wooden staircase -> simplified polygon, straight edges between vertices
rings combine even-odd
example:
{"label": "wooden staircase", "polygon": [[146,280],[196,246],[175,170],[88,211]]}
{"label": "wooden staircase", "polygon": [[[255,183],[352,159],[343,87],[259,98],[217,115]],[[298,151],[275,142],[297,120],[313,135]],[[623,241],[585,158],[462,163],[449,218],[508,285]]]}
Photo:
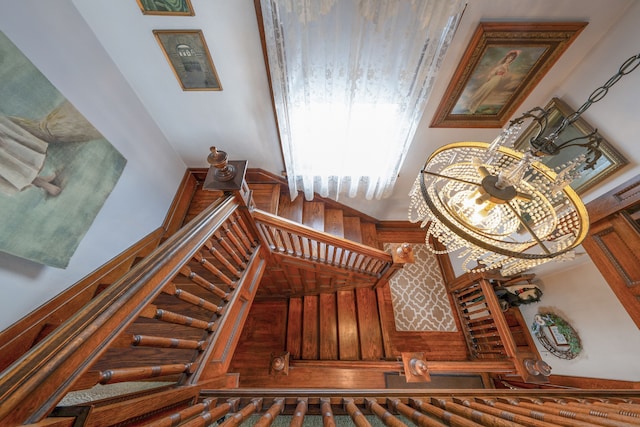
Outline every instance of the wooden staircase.
{"label": "wooden staircase", "polygon": [[[266,271],[256,297],[258,301],[278,294],[286,280],[311,282],[305,289],[317,290],[312,294],[289,297],[286,335],[286,348],[292,359],[307,360],[379,360],[385,357],[376,290],[364,287],[334,291],[329,275],[315,274],[303,270],[286,271],[270,266]],[[265,211],[332,235],[379,249],[381,245],[377,238],[375,220],[329,200],[320,199],[311,201],[304,200],[302,195],[291,201],[287,186],[277,177],[269,177],[273,182],[256,182],[251,179],[265,181],[265,174],[249,174],[248,180],[256,207]]]}
{"label": "wooden staircase", "polygon": [[359,288],[357,289],[290,298],[288,302],[286,349],[293,359],[310,360],[378,360],[385,357],[376,293],[373,289]]}

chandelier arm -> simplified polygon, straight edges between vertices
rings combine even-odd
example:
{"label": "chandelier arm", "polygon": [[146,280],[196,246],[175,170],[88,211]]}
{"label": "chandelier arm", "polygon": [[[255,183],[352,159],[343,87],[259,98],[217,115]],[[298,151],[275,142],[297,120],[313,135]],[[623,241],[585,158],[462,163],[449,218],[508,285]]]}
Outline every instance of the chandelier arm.
{"label": "chandelier arm", "polygon": [[461,229],[441,213],[439,209],[431,199],[428,194],[427,188],[423,175],[420,180],[420,186],[423,199],[426,204],[437,220],[462,239],[474,245],[479,248],[513,258],[517,259],[534,260],[541,260],[560,255],[572,249],[568,248],[551,255],[545,254],[533,254],[510,250],[495,246],[489,245],[483,241],[473,236]]}
{"label": "chandelier arm", "polygon": [[540,239],[537,235],[520,214],[512,205],[511,202],[506,203],[514,215],[515,215],[526,230],[530,233],[533,238],[546,254],[550,256],[552,254],[549,250]]}
{"label": "chandelier arm", "polygon": [[420,172],[430,175],[446,179],[463,183],[480,187],[482,183],[477,183],[470,181],[465,180],[458,178],[444,175],[424,170]]}

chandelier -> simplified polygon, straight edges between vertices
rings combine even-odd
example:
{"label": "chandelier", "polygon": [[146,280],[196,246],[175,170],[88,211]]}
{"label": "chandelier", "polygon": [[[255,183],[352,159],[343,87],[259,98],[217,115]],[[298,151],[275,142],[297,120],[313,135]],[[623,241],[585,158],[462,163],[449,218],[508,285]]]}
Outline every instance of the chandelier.
{"label": "chandelier", "polygon": [[[428,159],[416,179],[410,193],[409,221],[418,222],[427,230],[425,239],[428,247],[435,253],[457,252],[463,260],[462,267],[467,271],[484,271],[500,269],[503,275],[511,275],[553,260],[570,259],[587,234],[589,223],[587,211],[580,198],[570,185],[584,169],[591,168],[602,154],[599,147],[600,140],[595,131],[589,135],[558,143],[558,136],[595,102],[601,100],[607,92],[622,76],[631,72],[640,65],[640,53],[625,61],[614,76],[591,94],[586,102],[574,113],[565,117],[556,129],[547,129],[549,111],[537,107],[510,121],[508,125],[492,143],[474,142],[459,142],[446,145],[435,151]],[[573,146],[584,146],[584,153],[553,170],[540,161],[543,156],[555,156],[564,149]],[[513,146],[523,124],[527,119],[536,124],[536,131],[525,151],[515,150]]]}

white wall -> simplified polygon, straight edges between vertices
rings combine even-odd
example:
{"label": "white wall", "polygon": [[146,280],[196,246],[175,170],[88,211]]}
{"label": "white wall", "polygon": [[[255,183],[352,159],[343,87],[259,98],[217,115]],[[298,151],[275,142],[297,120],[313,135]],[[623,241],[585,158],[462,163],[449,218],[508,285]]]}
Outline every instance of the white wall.
{"label": "white wall", "polygon": [[583,350],[575,359],[567,360],[561,359],[549,353],[536,339],[536,344],[542,357],[552,368],[552,374],[634,381],[640,381],[640,366],[637,355],[640,351],[640,332],[596,267],[587,255],[583,255],[580,260],[570,269],[556,272],[543,278],[540,285],[544,293],[540,302],[521,306],[521,311],[528,325],[533,325],[533,316],[539,312],[553,312],[564,318],[576,331],[581,339]]}
{"label": "white wall", "polygon": [[127,164],[119,181],[75,253],[66,269],[51,268],[9,255],[0,252],[0,330],[4,329],[161,225],[165,215],[186,168],[141,104],[73,5],[67,0],[23,0],[3,3],[0,19],[0,28],[53,84],[127,159]]}

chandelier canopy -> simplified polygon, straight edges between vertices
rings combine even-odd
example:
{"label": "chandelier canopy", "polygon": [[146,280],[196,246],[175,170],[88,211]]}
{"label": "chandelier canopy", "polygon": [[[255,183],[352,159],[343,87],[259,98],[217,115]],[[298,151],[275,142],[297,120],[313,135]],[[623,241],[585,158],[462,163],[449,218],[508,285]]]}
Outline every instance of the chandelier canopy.
{"label": "chandelier canopy", "polygon": [[[602,99],[610,87],[640,64],[640,53],[626,60],[615,75],[593,92],[585,103],[574,113],[565,118],[556,129],[547,129],[549,111],[538,107],[528,111],[511,122],[492,143],[474,142],[461,142],[444,145],[431,155],[418,175],[410,193],[409,221],[420,222],[427,229],[426,244],[436,253],[459,252],[459,256],[464,259],[462,267],[468,271],[481,271],[501,269],[503,275],[511,275],[552,260],[573,258],[573,251],[587,235],[589,223],[587,211],[580,198],[570,185],[584,169],[592,167],[601,155],[596,131],[584,137],[557,144],[558,136],[592,104]],[[540,161],[543,156],[553,156],[569,146],[585,147],[582,155],[552,170]],[[532,119],[538,126],[536,134],[530,139],[528,151],[518,151],[512,147],[526,119]],[[441,243],[436,248],[434,241]]]}

